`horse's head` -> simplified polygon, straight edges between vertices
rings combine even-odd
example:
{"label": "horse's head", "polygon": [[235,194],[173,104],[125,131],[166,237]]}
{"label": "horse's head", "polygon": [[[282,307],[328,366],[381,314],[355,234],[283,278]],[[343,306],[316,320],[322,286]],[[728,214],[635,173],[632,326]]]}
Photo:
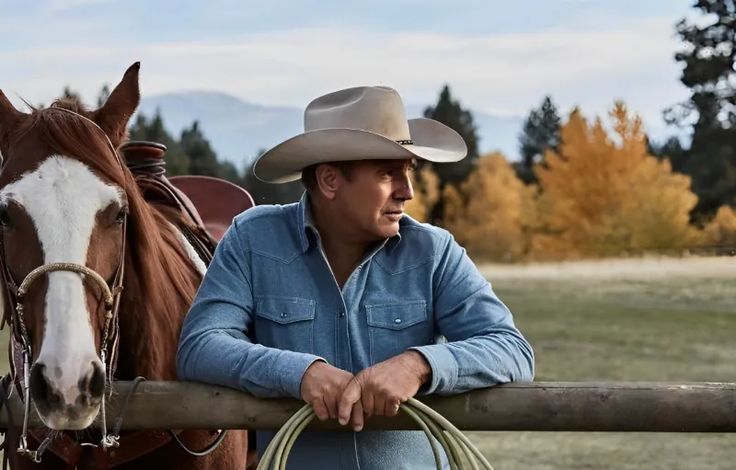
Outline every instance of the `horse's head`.
{"label": "horse's head", "polygon": [[[53,429],[83,429],[90,425],[98,413],[105,386],[105,365],[100,357],[107,311],[103,296],[105,282],[112,287],[122,270],[125,234],[124,230],[128,204],[125,187],[130,178],[119,164],[116,149],[124,137],[128,121],[139,102],[138,75],[139,65],[135,64],[128,70],[103,107],[95,111],[85,111],[79,104],[59,103],[27,114],[17,111],[0,90],[0,151],[4,158],[0,179],[0,217],[4,282],[0,282],[4,307],[10,315],[20,306],[20,315],[15,315],[15,329],[23,322],[26,327],[19,334],[21,341],[27,341],[31,353],[30,386],[36,409],[46,425]],[[21,297],[15,294],[13,285],[19,286],[35,268],[56,266],[42,272]],[[80,267],[90,269],[101,276],[95,282],[92,273],[79,273]]]}

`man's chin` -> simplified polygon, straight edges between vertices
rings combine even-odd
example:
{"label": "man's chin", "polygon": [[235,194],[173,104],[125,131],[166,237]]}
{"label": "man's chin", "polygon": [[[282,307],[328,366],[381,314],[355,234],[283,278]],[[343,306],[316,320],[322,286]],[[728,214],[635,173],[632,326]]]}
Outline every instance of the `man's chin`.
{"label": "man's chin", "polygon": [[397,235],[399,232],[399,225],[398,221],[388,224],[384,224],[379,228],[381,237],[383,239],[390,238]]}

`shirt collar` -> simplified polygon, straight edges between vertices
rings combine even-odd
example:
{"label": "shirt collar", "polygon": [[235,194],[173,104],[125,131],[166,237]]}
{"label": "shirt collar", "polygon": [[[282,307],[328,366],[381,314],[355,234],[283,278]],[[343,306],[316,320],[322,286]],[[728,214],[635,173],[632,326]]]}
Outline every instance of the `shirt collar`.
{"label": "shirt collar", "polygon": [[[313,216],[310,199],[306,190],[301,197],[299,203],[299,209],[297,212],[299,232],[300,242],[302,253],[306,253],[311,246],[313,241],[319,240],[319,234]],[[390,238],[383,244],[389,253],[398,245],[401,240],[401,231],[396,235]],[[406,219],[402,218],[400,222],[400,229]]]}
{"label": "shirt collar", "polygon": [[[313,217],[311,207],[311,203],[307,192],[305,191],[301,197],[299,203],[299,210],[297,211],[300,242],[302,253],[305,253],[311,247],[311,239],[315,239],[319,236]],[[310,240],[310,233],[312,237]]]}

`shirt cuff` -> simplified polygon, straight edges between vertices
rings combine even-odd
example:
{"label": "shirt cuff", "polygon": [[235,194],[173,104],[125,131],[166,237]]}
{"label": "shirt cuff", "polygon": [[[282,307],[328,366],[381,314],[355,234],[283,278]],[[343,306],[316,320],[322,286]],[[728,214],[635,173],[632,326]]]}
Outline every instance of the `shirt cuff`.
{"label": "shirt cuff", "polygon": [[290,396],[297,399],[301,399],[301,383],[305,372],[314,362],[319,361],[327,362],[321,357],[305,353],[300,353],[289,351],[282,351],[283,356],[280,358],[283,365],[280,371],[280,377],[281,387],[284,392]]}
{"label": "shirt cuff", "polygon": [[408,348],[422,354],[429,364],[432,371],[432,377],[430,383],[421,390],[421,394],[451,394],[457,383],[459,368],[454,356],[448,348],[443,344],[435,344],[433,345],[419,346]]}

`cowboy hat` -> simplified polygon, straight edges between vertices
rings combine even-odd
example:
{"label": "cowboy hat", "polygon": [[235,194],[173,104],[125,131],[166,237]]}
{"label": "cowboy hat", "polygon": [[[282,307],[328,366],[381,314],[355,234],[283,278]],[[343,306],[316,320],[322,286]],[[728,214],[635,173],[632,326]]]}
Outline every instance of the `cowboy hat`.
{"label": "cowboy hat", "polygon": [[260,156],[254,166],[254,174],[264,182],[282,183],[298,180],[304,168],[319,163],[372,159],[410,159],[417,158],[435,162],[457,162],[466,156],[467,148],[463,138],[456,132],[438,121],[422,118],[407,120],[401,98],[396,90],[381,86],[370,86],[345,89],[322,96],[309,103],[304,115],[305,132],[280,143]]}

